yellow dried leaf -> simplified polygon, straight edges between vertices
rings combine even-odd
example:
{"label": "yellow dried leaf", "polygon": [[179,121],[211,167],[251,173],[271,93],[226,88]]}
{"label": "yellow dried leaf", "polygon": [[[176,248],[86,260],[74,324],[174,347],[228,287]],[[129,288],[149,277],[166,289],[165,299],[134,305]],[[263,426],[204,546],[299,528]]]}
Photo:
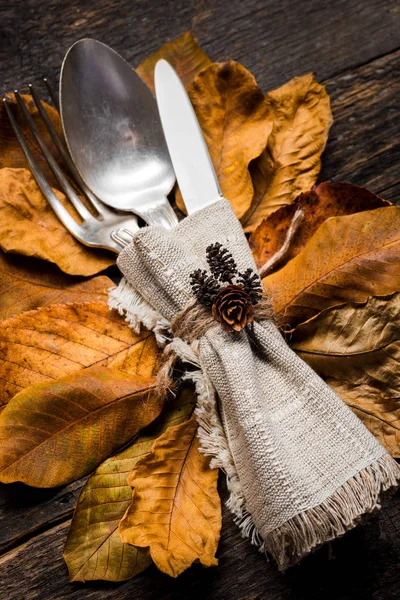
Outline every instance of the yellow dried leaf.
{"label": "yellow dried leaf", "polygon": [[[233,61],[211,65],[198,74],[189,89],[189,94],[206,141],[223,195],[231,202],[238,219],[249,209],[253,196],[253,186],[248,167],[250,162],[261,154],[267,143],[272,127],[272,119],[270,109],[266,103],[262,92],[258,87],[254,78],[242,65]],[[185,210],[181,200],[177,196],[177,203],[180,209]]]}
{"label": "yellow dried leaf", "polygon": [[191,33],[187,31],[178,38],[165,44],[156,52],[144,60],[136,70],[139,75],[146,83],[154,93],[154,68],[159,59],[166,59],[174,68],[177,72],[186,88],[187,88],[195,77],[200,71],[211,63],[211,60],[199,46]]}
{"label": "yellow dried leaf", "polygon": [[351,215],[331,218],[324,222],[302,251],[297,256],[281,269],[263,279],[264,290],[271,296],[276,314],[283,327],[289,329],[313,317],[325,309],[351,302],[365,302],[369,296],[384,296],[400,290],[400,207],[390,206]]}
{"label": "yellow dried leaf", "polygon": [[[6,252],[12,252],[43,259],[58,265],[60,269],[69,274],[89,276],[97,273],[115,263],[115,256],[109,252],[84,246],[73,237],[60,222],[40,191],[30,172],[26,169],[15,169],[5,168],[0,170],[0,247]],[[68,207],[63,194],[55,190],[56,194],[64,203]]]}
{"label": "yellow dried leaf", "polygon": [[106,302],[93,302],[51,306],[26,313],[2,322],[0,333],[0,375],[2,382],[0,393],[0,406],[6,404],[12,396],[34,383],[42,383],[74,373],[84,368],[97,365],[108,366],[133,375],[148,377],[156,372],[159,353],[153,333],[145,330],[138,334],[134,333],[120,315],[109,309]]}
{"label": "yellow dried leaf", "polygon": [[99,466],[83,488],[74,515],[64,550],[64,558],[68,567],[71,581],[84,581],[101,579],[111,581],[121,581],[131,578],[144,569],[152,562],[148,550],[127,544],[121,542],[118,527],[120,521],[131,502],[132,490],[127,481],[128,475],[140,460],[150,454],[154,442],[163,431],[188,419],[194,410],[196,399],[195,393],[190,389],[184,389],[166,404],[160,417],[136,439],[134,443]]}
{"label": "yellow dried leaf", "polygon": [[255,187],[254,197],[249,209],[242,219],[242,224],[246,232],[253,231],[268,215],[282,206],[293,202],[300,193],[309,190],[315,182],[320,169],[320,158],[326,144],[332,120],[329,97],[324,86],[316,82],[313,73],[300,77],[296,77],[280,88],[267,94],[265,101],[273,126],[265,151],[252,167]]}
{"label": "yellow dried leaf", "polygon": [[199,443],[196,435],[197,423],[192,419],[182,424],[171,427],[155,442],[151,455],[139,463],[129,477],[128,482],[134,489],[132,502],[120,524],[121,541],[140,547],[149,547],[152,559],[160,570],[175,577],[191,566],[194,561],[199,561],[205,566],[213,566],[217,564],[215,554],[220,536],[221,520],[221,509],[217,486],[218,470],[209,468],[207,458],[199,452]]}
{"label": "yellow dried leaf", "polygon": [[106,301],[108,290],[114,283],[107,276],[100,276],[89,279],[72,277],[61,272],[56,266],[46,262],[13,254],[7,254],[0,251],[0,320],[6,319],[28,311],[53,304],[102,300]]}
{"label": "yellow dried leaf", "polygon": [[35,487],[56,487],[73,481],[92,471],[105,459],[125,444],[159,415],[163,406],[163,400],[157,392],[156,378],[133,377],[113,369],[96,366],[61,379],[43,384],[36,384],[17,394],[0,415],[0,481],[4,483],[19,481]]}

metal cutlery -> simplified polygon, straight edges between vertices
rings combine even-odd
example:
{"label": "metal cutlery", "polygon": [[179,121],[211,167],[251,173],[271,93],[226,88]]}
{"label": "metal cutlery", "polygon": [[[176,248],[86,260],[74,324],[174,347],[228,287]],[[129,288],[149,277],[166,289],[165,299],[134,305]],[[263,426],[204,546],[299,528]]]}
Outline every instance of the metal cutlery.
{"label": "metal cutlery", "polygon": [[57,197],[37,164],[7,99],[3,98],[4,106],[12,127],[27,160],[33,175],[46,199],[59,219],[75,238],[87,246],[102,248],[118,253],[132,240],[132,235],[138,228],[137,218],[132,215],[118,213],[102,203],[88,190],[71,162],[66,148],[63,142],[59,137],[46,113],[34,87],[30,86],[31,91],[34,101],[55,145],[69,168],[77,186],[86,199],[90,211],[77,194],[55,159],[40,133],[20,94],[16,90],[15,98],[31,132],[64,193],[74,207],[79,216],[79,222],[74,218]]}
{"label": "metal cutlery", "polygon": [[163,59],[157,62],[155,70],[155,79],[156,99],[163,129],[176,176],[188,214],[192,213],[210,204],[223,198],[210,156],[199,124],[196,115],[186,91],[179,77],[171,65]]}
{"label": "metal cutlery", "polygon": [[177,218],[166,197],[174,185],[175,176],[166,145],[154,97],[149,89],[126,61],[113,50],[104,44],[92,39],[84,39],[75,43],[66,54],[62,67],[60,82],[60,109],[65,137],[71,155],[84,181],[100,200],[116,209],[134,212],[149,224],[156,223],[169,228],[177,223]]}

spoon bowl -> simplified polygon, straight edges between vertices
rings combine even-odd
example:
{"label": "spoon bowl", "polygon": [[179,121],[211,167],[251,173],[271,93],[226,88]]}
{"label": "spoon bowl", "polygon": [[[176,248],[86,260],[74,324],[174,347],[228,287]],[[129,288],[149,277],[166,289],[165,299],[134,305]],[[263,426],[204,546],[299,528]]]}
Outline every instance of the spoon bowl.
{"label": "spoon bowl", "polygon": [[166,197],[174,185],[175,176],[163,133],[155,99],[148,87],[125,60],[107,45],[92,39],[84,39],[75,43],[68,51],[63,62],[60,80],[60,108],[63,130],[72,159],[89,189],[104,203],[116,209],[133,212],[150,224],[155,223],[170,227],[177,223],[177,218]]}

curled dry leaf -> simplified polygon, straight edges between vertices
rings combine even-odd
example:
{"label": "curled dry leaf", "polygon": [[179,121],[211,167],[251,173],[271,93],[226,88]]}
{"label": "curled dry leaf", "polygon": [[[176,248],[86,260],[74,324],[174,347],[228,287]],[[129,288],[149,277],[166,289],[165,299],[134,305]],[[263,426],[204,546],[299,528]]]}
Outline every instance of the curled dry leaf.
{"label": "curled dry leaf", "polygon": [[325,309],[351,302],[365,302],[369,296],[385,296],[400,290],[400,207],[389,206],[351,215],[331,218],[324,222],[303,250],[283,268],[263,279],[264,290],[271,296],[277,317],[283,328],[289,329],[313,317]]}
{"label": "curled dry leaf", "polygon": [[[1,101],[0,106],[0,168],[27,168],[27,162],[8,119],[3,103]],[[39,165],[50,185],[58,187],[57,182],[50,168],[44,158],[36,142],[30,133],[25,120],[20,110],[15,109],[14,114],[20,127],[25,135],[26,141],[30,150],[33,154],[36,161]],[[41,118],[31,95],[22,95],[25,104],[46,144],[51,148],[53,147],[50,136]],[[62,136],[62,130],[60,117],[57,111],[47,103],[43,102],[44,107],[50,119],[58,134]],[[8,96],[10,105],[16,104],[14,96],[10,94]]]}
{"label": "curled dry leaf", "polygon": [[174,68],[177,72],[186,88],[188,87],[195,77],[202,69],[211,64],[211,60],[199,46],[191,33],[187,31],[176,39],[163,45],[159,50],[143,61],[136,71],[154,93],[154,71],[156,63],[161,59],[167,60]]}
{"label": "curled dry leaf", "polygon": [[[115,263],[115,257],[107,251],[96,249],[91,249],[81,244],[66,230],[48,204],[38,187],[30,172],[26,169],[12,169],[6,168],[0,170],[0,247],[6,252],[13,252],[42,259],[56,264],[60,269],[69,274],[88,276],[95,274]],[[69,207],[62,193],[55,190],[57,196]]]}
{"label": "curled dry leaf", "polygon": [[109,309],[105,301],[90,302],[64,305],[55,305],[26,313],[14,318],[3,321],[0,334],[0,376],[3,382],[0,391],[0,406],[6,404],[11,397],[30,385],[60,378],[91,366],[108,366],[133,375],[148,377],[155,374],[159,353],[153,333],[145,330],[138,335],[132,331],[122,317]]}
{"label": "curled dry leaf", "polygon": [[131,501],[133,491],[127,481],[128,474],[134,469],[139,460],[148,455],[156,438],[169,427],[183,422],[189,418],[195,408],[196,396],[191,389],[186,388],[168,402],[159,418],[148,428],[127,448],[101,464],[89,479],[82,491],[76,508],[64,550],[64,558],[68,567],[71,581],[84,581],[101,579],[111,581],[121,581],[131,578],[144,569],[152,562],[148,550],[144,548],[140,548],[121,542],[118,525]]}
{"label": "curled dry leaf", "polygon": [[130,440],[160,414],[164,402],[156,391],[156,379],[135,377],[104,367],[93,367],[73,375],[43,384],[36,384],[17,394],[0,415],[0,481],[6,483],[19,481],[35,487],[56,487],[75,480],[90,472],[107,457]]}
{"label": "curled dry leaf", "polygon": [[400,406],[399,402],[400,378],[400,294],[396,293],[387,297],[371,297],[363,304],[350,303],[340,307],[326,310],[309,321],[298,326],[291,335],[291,345],[298,355],[326,380],[331,386],[356,413],[395,457],[400,455]]}
{"label": "curled dry leaf", "polygon": [[182,424],[171,427],[155,442],[151,455],[139,463],[128,478],[128,482],[134,489],[132,502],[120,524],[121,541],[140,547],[149,547],[152,559],[160,570],[175,578],[197,560],[205,566],[213,566],[217,564],[215,554],[220,536],[221,520],[221,509],[217,486],[218,470],[209,468],[207,458],[199,452],[199,443],[196,435],[197,423],[192,419]]}
{"label": "curled dry leaf", "polygon": [[268,215],[284,205],[292,203],[299,194],[310,189],[315,182],[319,172],[321,155],[325,147],[332,120],[329,97],[324,86],[317,83],[312,73],[301,77],[296,77],[280,88],[267,94],[265,101],[265,107],[274,123],[265,151],[252,167],[252,173],[255,186],[254,198],[248,211],[243,215],[242,222],[245,231],[253,231]]}
{"label": "curled dry leaf", "polygon": [[73,277],[64,274],[54,265],[35,259],[12,254],[7,254],[0,251],[0,320],[7,319],[27,311],[34,310],[41,307],[59,303],[80,302],[102,300],[106,301],[108,289],[114,284],[107,276],[100,276],[89,279]]}
{"label": "curled dry leaf", "polygon": [[250,237],[249,242],[256,264],[260,268],[282,247],[296,211],[300,208],[304,213],[300,224],[285,255],[285,263],[294,258],[305,246],[325,220],[331,217],[351,214],[390,205],[390,203],[380,198],[366,189],[346,183],[336,183],[324,182],[310,190],[299,195],[293,203],[285,206],[274,212],[264,219]]}
{"label": "curled dry leaf", "polygon": [[[272,128],[272,120],[269,107],[265,102],[264,95],[258,87],[254,78],[242,65],[233,61],[211,65],[198,74],[189,89],[189,94],[205,138],[223,195],[230,200],[238,219],[249,209],[253,196],[253,185],[248,168],[250,161],[259,156],[265,147]],[[185,210],[181,200],[177,199],[177,203],[180,209]]]}

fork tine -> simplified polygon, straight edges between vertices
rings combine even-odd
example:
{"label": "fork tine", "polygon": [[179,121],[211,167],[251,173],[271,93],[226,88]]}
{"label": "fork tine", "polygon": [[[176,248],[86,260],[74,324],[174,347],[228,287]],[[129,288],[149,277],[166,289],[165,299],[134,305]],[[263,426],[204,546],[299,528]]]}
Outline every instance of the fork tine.
{"label": "fork tine", "polygon": [[43,78],[43,81],[45,84],[48,92],[56,110],[60,113],[60,109],[59,100],[58,96],[55,94],[53,88],[47,78]]}
{"label": "fork tine", "polygon": [[[29,84],[30,92],[41,117],[58,151],[62,157],[76,183],[88,200],[98,213],[100,215],[105,215],[108,211],[105,207],[94,195],[87,187],[80,175],[71,159],[64,141],[60,137],[55,129],[44,108],[42,102],[37,93],[35,87],[31,84]],[[50,87],[48,83],[48,90]]]}
{"label": "fork tine", "polygon": [[30,150],[10,108],[6,98],[2,98],[8,118],[20,145],[28,162],[33,175],[44,196],[59,219],[75,238],[81,241],[80,235],[81,227],[72,217],[54,193],[51,187],[46,180],[42,172],[37,165],[35,160]]}
{"label": "fork tine", "polygon": [[30,129],[36,140],[43,154],[55,176],[61,188],[73,205],[82,219],[84,220],[92,216],[86,207],[79,198],[69,182],[62,172],[53,156],[44,141],[36,125],[18,91],[16,90],[14,94],[18,104]]}

